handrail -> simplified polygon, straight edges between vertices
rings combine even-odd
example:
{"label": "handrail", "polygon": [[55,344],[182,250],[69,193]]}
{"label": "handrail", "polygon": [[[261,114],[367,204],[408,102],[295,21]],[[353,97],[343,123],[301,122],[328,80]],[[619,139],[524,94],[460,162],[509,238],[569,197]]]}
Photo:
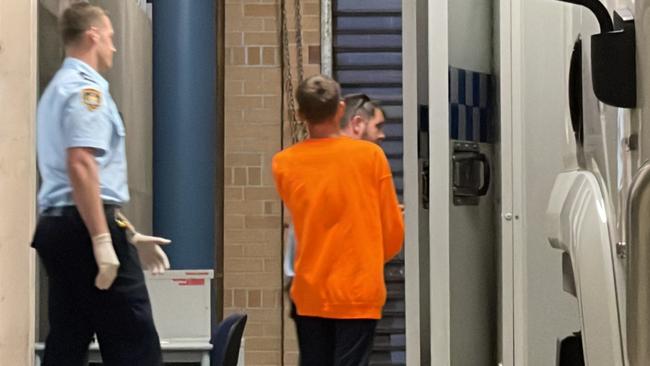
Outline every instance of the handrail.
{"label": "handrail", "polygon": [[632,181],[627,200],[627,212],[626,229],[628,242],[627,247],[627,290],[626,303],[627,347],[630,366],[650,365],[650,355],[647,350],[650,343],[650,324],[649,320],[650,308],[650,162],[646,162],[639,170]]}
{"label": "handrail", "polygon": [[601,33],[605,33],[613,31],[613,24],[612,19],[609,14],[607,9],[600,1],[596,0],[558,0],[560,1],[582,6],[588,8],[595,16],[600,26]]}

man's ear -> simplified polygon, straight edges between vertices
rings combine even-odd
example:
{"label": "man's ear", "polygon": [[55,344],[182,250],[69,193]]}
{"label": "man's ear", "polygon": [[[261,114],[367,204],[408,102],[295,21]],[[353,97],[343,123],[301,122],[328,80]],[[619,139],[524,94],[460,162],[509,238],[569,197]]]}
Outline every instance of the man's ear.
{"label": "man's ear", "polygon": [[356,134],[360,134],[363,132],[362,129],[363,119],[358,115],[354,115],[350,121],[350,124],[354,133]]}

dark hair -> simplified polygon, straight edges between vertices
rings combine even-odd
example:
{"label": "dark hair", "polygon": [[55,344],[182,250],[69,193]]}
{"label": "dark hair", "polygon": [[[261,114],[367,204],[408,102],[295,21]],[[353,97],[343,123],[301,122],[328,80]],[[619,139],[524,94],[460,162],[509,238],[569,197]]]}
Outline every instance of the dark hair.
{"label": "dark hair", "polygon": [[359,115],[366,119],[369,119],[373,117],[376,110],[379,109],[383,114],[383,109],[375,102],[370,99],[366,94],[359,93],[357,94],[350,94],[345,96],[344,99],[346,106],[345,112],[340,123],[341,128],[345,128],[355,115]]}
{"label": "dark hair", "polygon": [[317,124],[335,116],[336,114],[340,99],[340,87],[338,83],[332,79],[324,75],[316,75],[308,78],[301,82],[296,91],[296,98],[300,112],[305,119],[307,123]]}
{"label": "dark hair", "polygon": [[76,43],[87,30],[92,26],[98,24],[103,16],[107,16],[109,14],[103,9],[85,2],[79,2],[71,5],[64,11],[59,20],[59,30],[65,47]]}

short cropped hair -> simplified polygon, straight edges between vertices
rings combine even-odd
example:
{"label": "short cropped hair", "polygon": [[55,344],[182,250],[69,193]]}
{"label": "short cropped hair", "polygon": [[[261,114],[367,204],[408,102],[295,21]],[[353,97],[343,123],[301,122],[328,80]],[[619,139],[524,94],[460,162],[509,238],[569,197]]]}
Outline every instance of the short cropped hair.
{"label": "short cropped hair", "polygon": [[356,115],[360,115],[364,119],[368,120],[373,117],[376,110],[378,109],[383,112],[383,111],[376,102],[371,100],[366,94],[350,94],[343,97],[346,104],[346,109],[340,123],[341,128],[345,128],[349,123],[352,118]]}
{"label": "short cropped hair", "polygon": [[307,123],[317,124],[325,121],[335,116],[340,100],[340,87],[338,83],[332,79],[324,75],[316,75],[308,78],[301,82],[296,91],[296,98],[299,107],[299,111],[306,120]]}
{"label": "short cropped hair", "polygon": [[77,2],[68,7],[63,13],[59,20],[59,29],[63,42],[64,46],[68,46],[72,45],[80,40],[82,36],[91,26],[99,24],[103,16],[108,16],[107,11],[97,6],[84,2]]}

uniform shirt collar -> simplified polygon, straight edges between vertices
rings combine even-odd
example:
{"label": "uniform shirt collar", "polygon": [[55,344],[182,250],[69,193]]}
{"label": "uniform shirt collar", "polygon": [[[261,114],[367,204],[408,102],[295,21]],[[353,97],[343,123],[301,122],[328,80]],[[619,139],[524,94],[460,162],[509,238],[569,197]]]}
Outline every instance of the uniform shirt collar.
{"label": "uniform shirt collar", "polygon": [[89,65],[83,61],[79,59],[71,57],[66,57],[63,64],[63,68],[76,70],[81,72],[85,74],[98,83],[104,89],[108,90],[109,86],[108,82],[105,78]]}

